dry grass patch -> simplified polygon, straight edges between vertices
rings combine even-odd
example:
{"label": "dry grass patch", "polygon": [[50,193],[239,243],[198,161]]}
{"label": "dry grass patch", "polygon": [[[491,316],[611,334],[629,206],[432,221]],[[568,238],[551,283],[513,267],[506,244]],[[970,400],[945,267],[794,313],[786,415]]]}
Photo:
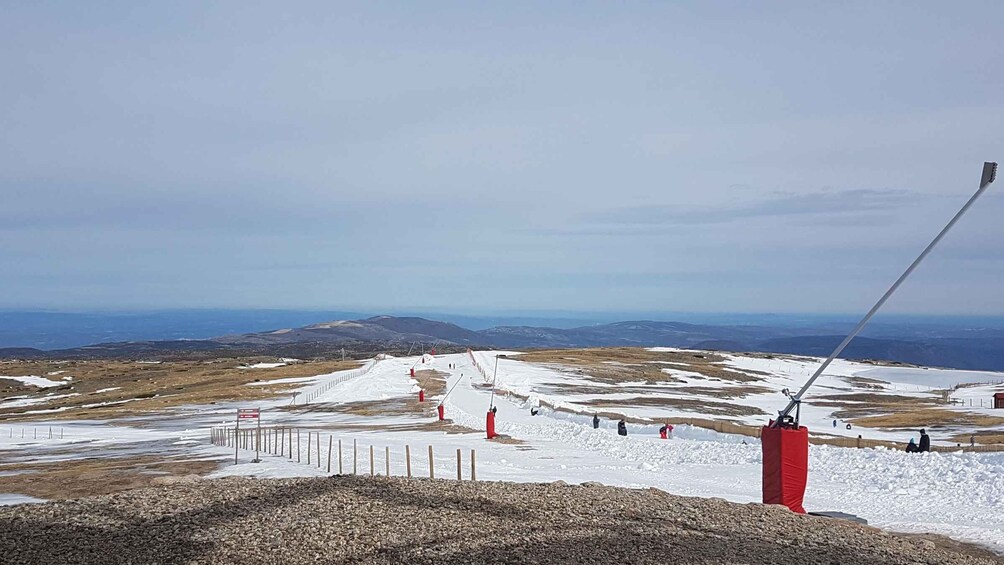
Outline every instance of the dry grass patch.
{"label": "dry grass patch", "polygon": [[219,461],[207,460],[171,459],[155,456],[118,458],[90,458],[58,463],[8,464],[0,465],[0,471],[16,471],[22,474],[0,476],[0,492],[14,492],[44,499],[63,499],[112,493],[150,485],[154,478],[167,475],[207,474],[219,467]]}
{"label": "dry grass patch", "polygon": [[952,442],[960,443],[964,445],[968,445],[972,436],[975,436],[975,443],[981,445],[987,445],[1004,444],[1004,432],[998,431],[978,431],[980,432],[958,434],[950,438]]}
{"label": "dry grass patch", "polygon": [[699,400],[695,399],[664,398],[645,396],[613,401],[598,399],[590,400],[584,404],[590,406],[614,408],[619,407],[650,407],[669,408],[721,416],[748,416],[767,415],[763,411],[755,407]]}
{"label": "dry grass patch", "polygon": [[[44,414],[47,419],[106,419],[157,411],[184,404],[201,404],[232,400],[255,400],[272,398],[304,384],[294,383],[257,386],[245,386],[252,383],[277,379],[309,377],[358,367],[360,362],[352,361],[303,362],[269,369],[247,369],[240,366],[274,358],[225,358],[209,361],[173,361],[154,364],[115,360],[51,362],[26,362],[4,363],[0,369],[6,374],[19,376],[34,375],[46,376],[49,371],[66,371],[60,374],[46,377],[54,380],[71,375],[73,380],[57,387],[42,389],[31,387],[30,398],[43,398],[50,393],[58,395],[75,393],[79,396],[57,399],[28,407],[0,408],[0,420],[12,421],[39,416],[19,414],[27,410],[68,408],[64,411]],[[0,399],[25,394],[19,386],[0,389]],[[87,406],[88,404],[128,402],[98,406]]]}
{"label": "dry grass patch", "polygon": [[911,429],[930,428],[934,429],[953,426],[982,427],[986,428],[1004,426],[1004,418],[983,415],[972,413],[930,408],[923,408],[903,411],[898,413],[863,417],[851,420],[855,425],[872,428]]}
{"label": "dry grass patch", "polygon": [[635,381],[643,381],[652,383],[665,382],[681,382],[670,374],[663,372],[663,368],[697,373],[706,377],[733,382],[751,382],[760,380],[759,375],[766,374],[755,371],[739,370],[724,366],[725,357],[713,353],[684,351],[676,352],[656,352],[641,348],[612,347],[601,348],[562,350],[543,350],[531,351],[511,358],[520,361],[551,365],[574,370],[583,376],[596,381],[611,384]]}

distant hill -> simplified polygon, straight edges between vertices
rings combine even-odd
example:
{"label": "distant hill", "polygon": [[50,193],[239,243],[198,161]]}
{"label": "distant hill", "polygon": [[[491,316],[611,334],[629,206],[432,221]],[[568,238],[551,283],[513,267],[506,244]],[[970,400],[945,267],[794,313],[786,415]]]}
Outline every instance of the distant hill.
{"label": "distant hill", "polygon": [[[657,346],[744,352],[751,351],[826,356],[844,337],[809,328],[742,325],[707,325],[644,320],[628,321],[569,328],[522,326],[501,326],[474,331],[455,324],[415,317],[377,316],[358,320],[336,320],[304,326],[194,340],[129,341],[47,351],[30,348],[0,349],[0,358],[89,358],[108,357],[131,358],[166,356],[235,354],[319,357],[331,356],[343,349],[363,355],[379,351],[402,352],[427,350],[435,343],[441,350],[467,347],[524,348],[567,348],[613,346],[646,347]],[[925,336],[908,339],[895,339],[860,337],[852,342],[842,357],[852,359],[875,359],[931,366],[981,370],[1004,370],[1004,335],[995,331],[981,333],[971,338]]]}

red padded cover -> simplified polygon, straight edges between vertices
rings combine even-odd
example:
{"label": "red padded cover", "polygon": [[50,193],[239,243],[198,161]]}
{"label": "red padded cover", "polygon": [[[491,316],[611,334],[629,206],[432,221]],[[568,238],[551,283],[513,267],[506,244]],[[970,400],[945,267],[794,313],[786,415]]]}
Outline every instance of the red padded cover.
{"label": "red padded cover", "polygon": [[761,435],[763,457],[762,474],[762,484],[763,504],[781,504],[798,513],[805,513],[803,502],[807,479],[808,461],[808,431],[807,427],[791,428],[779,428],[764,426]]}

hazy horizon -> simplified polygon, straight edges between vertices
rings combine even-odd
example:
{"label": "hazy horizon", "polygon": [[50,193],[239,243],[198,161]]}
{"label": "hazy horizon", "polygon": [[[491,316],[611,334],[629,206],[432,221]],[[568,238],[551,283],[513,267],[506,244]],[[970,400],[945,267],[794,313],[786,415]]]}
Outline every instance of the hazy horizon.
{"label": "hazy horizon", "polygon": [[[563,312],[772,313],[854,316],[866,310],[975,189],[983,161],[1004,157],[1004,70],[998,28],[1004,5],[996,2],[883,4],[864,2],[629,4],[555,2],[542,5],[439,3],[152,4],[9,3],[0,22],[0,127],[1,310],[143,311],[212,308],[508,313]],[[1003,188],[997,183],[889,303],[886,313],[1004,316]]]}

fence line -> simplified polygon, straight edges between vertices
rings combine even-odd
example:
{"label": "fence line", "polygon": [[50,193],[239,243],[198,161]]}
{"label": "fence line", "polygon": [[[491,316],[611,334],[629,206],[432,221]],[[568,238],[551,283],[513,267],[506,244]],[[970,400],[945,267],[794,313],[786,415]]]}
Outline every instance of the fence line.
{"label": "fence line", "polygon": [[[345,373],[317,385],[300,394],[293,397],[292,405],[307,405],[314,400],[327,392],[333,387],[346,381],[369,373],[376,365],[380,358],[374,358],[366,363],[363,367],[345,372]],[[298,397],[302,399],[297,403]]]}
{"label": "fence line", "polygon": [[[30,432],[26,432],[26,427],[20,427],[19,432],[15,432],[16,426],[11,426],[8,431],[8,439],[22,439],[41,440],[64,439],[64,430],[62,426],[55,430],[52,426],[42,426],[40,432],[38,426],[34,426],[30,428]],[[0,438],[4,435],[0,431]]]}
{"label": "fence line", "polygon": [[[301,429],[280,426],[272,427],[237,429],[230,427],[214,427],[210,429],[210,440],[213,445],[252,452],[284,459],[293,460],[292,445],[294,436],[299,438]],[[297,441],[297,461],[322,470],[326,468],[330,474],[333,458],[337,456],[338,474],[342,474],[343,468],[342,458],[343,446],[341,437],[336,442],[333,434],[328,434],[327,453],[322,450],[323,439],[320,431],[306,430],[308,444],[306,461],[301,457],[299,445]],[[403,452],[403,465],[405,472],[402,476],[414,479],[410,444],[405,444]],[[390,446],[385,446],[383,452],[384,476],[393,476],[392,453]],[[367,447],[369,476],[376,476],[376,447],[371,444]],[[428,445],[428,478],[435,478],[435,462],[433,445]],[[358,460],[358,440],[353,438],[353,475],[359,475]],[[463,464],[462,449],[457,449],[456,470],[459,481],[463,479]],[[470,449],[470,480],[476,480],[476,451]],[[290,448],[287,455],[285,438],[289,437]],[[313,448],[315,457],[310,452]]]}
{"label": "fence line", "polygon": [[479,373],[483,378],[485,382],[490,382],[491,380],[488,376],[485,370],[481,365],[475,356],[472,350],[468,348],[468,354],[474,367]]}

